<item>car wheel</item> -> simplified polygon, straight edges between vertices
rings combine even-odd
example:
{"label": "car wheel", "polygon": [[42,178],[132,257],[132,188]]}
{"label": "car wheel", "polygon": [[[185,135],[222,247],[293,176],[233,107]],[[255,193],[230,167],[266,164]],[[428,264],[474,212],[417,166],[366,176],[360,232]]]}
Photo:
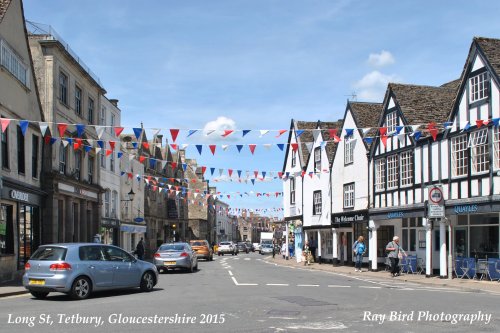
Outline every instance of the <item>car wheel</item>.
{"label": "car wheel", "polygon": [[140,289],[145,292],[149,292],[153,290],[154,284],[154,277],[152,272],[148,271],[144,273],[141,279]]}
{"label": "car wheel", "polygon": [[82,300],[87,298],[90,296],[91,290],[91,285],[90,281],[87,277],[81,276],[82,277],[77,277],[73,283],[70,293],[71,297],[74,299]]}
{"label": "car wheel", "polygon": [[46,298],[49,293],[49,292],[34,291],[30,291],[31,295],[38,299],[42,299]]}
{"label": "car wheel", "polygon": [[197,262],[195,268],[194,266],[194,271],[198,271],[198,264]]}

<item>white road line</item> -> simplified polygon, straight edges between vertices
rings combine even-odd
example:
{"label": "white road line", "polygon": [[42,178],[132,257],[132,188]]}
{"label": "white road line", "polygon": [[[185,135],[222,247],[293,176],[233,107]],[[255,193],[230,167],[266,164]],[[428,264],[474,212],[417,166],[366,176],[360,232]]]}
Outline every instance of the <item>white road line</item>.
{"label": "white road line", "polygon": [[244,258],[244,260],[248,260],[247,261],[252,259],[250,258]]}
{"label": "white road line", "polygon": [[380,289],[383,287],[375,286],[359,286],[359,288],[374,289]]}
{"label": "white road line", "polygon": [[289,284],[272,283],[271,283],[269,283],[265,285],[269,286],[289,286]]}
{"label": "white road line", "polygon": [[238,286],[258,286],[258,284],[256,283],[238,283]]}
{"label": "white road line", "polygon": [[329,288],[349,288],[352,286],[340,285],[328,285]]}
{"label": "white road line", "polygon": [[234,277],[235,276],[231,277],[235,285],[238,286],[238,283]]}
{"label": "white road line", "polygon": [[305,284],[299,284],[296,286],[301,287],[319,287],[319,285]]}
{"label": "white road line", "polygon": [[284,317],[278,317],[272,316],[268,318],[271,319],[275,319],[290,320],[294,320],[298,318]]}
{"label": "white road line", "polygon": [[230,271],[228,271],[229,275],[232,276],[233,276],[233,273]]}

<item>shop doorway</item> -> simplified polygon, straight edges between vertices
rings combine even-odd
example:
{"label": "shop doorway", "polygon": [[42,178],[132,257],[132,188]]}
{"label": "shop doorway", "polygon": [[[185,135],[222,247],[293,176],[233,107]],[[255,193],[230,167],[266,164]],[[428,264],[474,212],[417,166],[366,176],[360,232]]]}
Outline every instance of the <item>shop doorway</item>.
{"label": "shop doorway", "polygon": [[468,241],[467,228],[465,227],[456,227],[454,231],[455,241],[455,257],[467,257],[469,252],[468,249],[468,245],[467,247]]}

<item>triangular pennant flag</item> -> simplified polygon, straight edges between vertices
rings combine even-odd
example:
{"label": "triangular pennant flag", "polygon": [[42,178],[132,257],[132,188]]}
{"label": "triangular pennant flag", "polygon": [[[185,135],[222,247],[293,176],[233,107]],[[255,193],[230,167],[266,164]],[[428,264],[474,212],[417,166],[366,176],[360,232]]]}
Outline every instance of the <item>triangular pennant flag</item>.
{"label": "triangular pennant flag", "polygon": [[202,151],[202,145],[195,145],[200,155],[201,155]]}
{"label": "triangular pennant flag", "polygon": [[202,174],[203,176],[206,170],[206,166],[202,166]]}
{"label": "triangular pennant flag", "polygon": [[248,145],[250,150],[252,154],[254,154],[256,146],[256,144],[250,144]]}
{"label": "triangular pennant flag", "polygon": [[284,150],[284,144],[277,144],[278,148],[282,151]]}
{"label": "triangular pennant flag", "polygon": [[296,136],[297,138],[304,133],[304,130],[297,130],[296,132]]}
{"label": "triangular pennant flag", "polygon": [[142,145],[144,149],[148,150],[149,148],[150,147],[148,142],[142,142]]}
{"label": "triangular pennant flag", "polygon": [[413,133],[413,136],[416,141],[418,141],[420,138],[422,134],[422,132],[421,131],[417,131]]}
{"label": "triangular pennant flag", "polygon": [[254,177],[257,178],[258,178],[258,175],[259,171],[257,170],[255,171],[254,172]]}
{"label": "triangular pennant flag", "polygon": [[45,137],[46,135],[46,134],[48,127],[48,123],[44,122],[40,122],[39,125],[42,136]]}
{"label": "triangular pennant flag", "polygon": [[242,170],[237,170],[238,176],[238,178],[242,178],[241,177]]}
{"label": "triangular pennant flag", "polygon": [[92,148],[92,147],[87,145],[84,146],[84,150],[87,154]]}
{"label": "triangular pennant flag", "polygon": [[138,147],[138,142],[132,142],[132,145],[134,149],[137,149]]}
{"label": "triangular pennant flag", "polygon": [[297,151],[299,146],[298,143],[292,143],[291,146],[293,151],[295,152]]}
{"label": "triangular pennant flag", "polygon": [[109,144],[112,150],[116,149],[115,148],[115,146],[116,142],[114,141],[109,141]]}
{"label": "triangular pennant flag", "polygon": [[178,145],[176,144],[170,144],[171,148],[174,150],[178,150]]}
{"label": "triangular pennant flag", "polygon": [[[129,157],[129,161],[132,161],[135,157],[135,155],[133,154],[129,154],[128,159]],[[99,153],[97,151],[96,149],[96,153]]]}
{"label": "triangular pennant flag", "polygon": [[171,136],[174,143],[175,143],[177,137],[179,132],[179,129],[170,129]]}
{"label": "triangular pennant flag", "polygon": [[207,130],[205,135],[208,136],[212,134],[212,133],[216,131],[214,130]]}
{"label": "triangular pennant flag", "polygon": [[64,123],[61,123],[57,124],[57,125],[60,137],[64,137],[64,134],[68,125]]}
{"label": "triangular pennant flag", "polygon": [[400,134],[398,134],[397,137],[401,145],[404,145],[406,138],[406,134],[402,133]]}
{"label": "triangular pennant flag", "polygon": [[283,134],[287,132],[287,130],[279,130],[278,133],[279,134],[275,137],[277,138],[281,136]]}
{"label": "triangular pennant flag", "polygon": [[117,156],[119,160],[123,155],[123,152],[118,152]]}
{"label": "triangular pennant flag", "polygon": [[429,132],[431,135],[433,139],[433,141],[436,141],[438,132],[438,129],[434,126],[436,126],[436,124],[432,122],[428,124],[428,128]]}
{"label": "triangular pennant flag", "polygon": [[369,145],[371,145],[373,141],[373,137],[366,137],[362,140],[364,141]]}
{"label": "triangular pennant flag", "polygon": [[252,130],[243,130],[242,133],[242,137],[246,137],[244,136],[246,135]]}
{"label": "triangular pennant flag", "polygon": [[[462,123],[461,126],[463,128],[462,131],[462,132],[465,131],[469,130],[471,126],[470,127],[470,122],[468,121],[466,121]],[[462,125],[463,123],[463,126]]]}
{"label": "triangular pennant flag", "polygon": [[233,171],[232,169],[228,169],[229,178],[230,176],[231,178]]}
{"label": "triangular pennant flag", "polygon": [[445,130],[449,129],[453,127],[453,122],[444,122],[444,123],[443,125]]}
{"label": "triangular pennant flag", "polygon": [[96,126],[98,125],[94,126],[95,129],[98,137],[100,140],[105,130],[105,126]]}
{"label": "triangular pennant flag", "polygon": [[221,145],[221,148],[225,151],[228,149],[229,145]]}
{"label": "triangular pennant flag", "polygon": [[155,169],[156,165],[156,159],[152,158],[149,159],[150,167],[151,169]]}
{"label": "triangular pennant flag", "polygon": [[77,136],[80,137],[82,136],[85,130],[85,125],[83,124],[77,124],[75,125],[77,132]]}
{"label": "triangular pennant flag", "polygon": [[268,130],[261,130],[259,131],[260,133],[260,137],[261,137],[268,133],[270,131]]}
{"label": "triangular pennant flag", "polygon": [[420,125],[411,125],[411,131],[414,132],[420,127],[422,126]]}
{"label": "triangular pennant flag", "polygon": [[217,145],[209,145],[209,147],[213,155],[215,154],[216,146]]}
{"label": "triangular pennant flag", "polygon": [[224,130],[224,134],[220,135],[223,137],[226,137],[233,133],[235,131],[233,130]]}
{"label": "triangular pennant flag", "polygon": [[266,172],[265,171],[262,171],[262,176],[265,180]]}
{"label": "triangular pennant flag", "polygon": [[241,150],[243,147],[243,145],[236,145],[236,146],[238,150],[238,152],[241,152]]}
{"label": "triangular pennant flag", "polygon": [[187,169],[187,163],[183,163],[182,165],[183,171],[186,171]]}
{"label": "triangular pennant flag", "polygon": [[309,143],[305,143],[306,147],[307,148],[309,153],[311,152],[314,144],[312,143],[314,142],[307,142]]}
{"label": "triangular pennant flag", "polygon": [[29,121],[27,120],[20,120],[19,123],[19,125],[21,129],[22,135],[25,136],[26,134],[27,129],[29,125]]}
{"label": "triangular pennant flag", "polygon": [[388,136],[385,134],[380,137],[380,138],[385,148],[387,145],[387,140]]}
{"label": "triangular pennant flag", "polygon": [[371,129],[372,128],[364,128],[360,129],[362,130],[362,136],[364,137]]}
{"label": "triangular pennant flag", "polygon": [[95,148],[96,155],[97,154],[99,154],[101,152],[102,148],[99,147]]}
{"label": "triangular pennant flag", "polygon": [[121,134],[124,129],[124,127],[114,127],[115,136],[117,136],[117,137]]}
{"label": "triangular pennant flag", "polygon": [[107,149],[106,152],[106,156],[112,155],[111,154],[113,151],[109,149]]}
{"label": "triangular pennant flag", "polygon": [[133,131],[137,140],[139,141],[142,134],[143,130],[142,128],[133,128]]}
{"label": "triangular pennant flag", "polygon": [[394,127],[396,128],[396,133],[399,134],[400,134],[401,130],[405,127],[403,126],[398,126]]}
{"label": "triangular pennant flag", "polygon": [[379,130],[381,136],[385,136],[387,133],[387,127],[383,127],[379,129]]}
{"label": "triangular pennant flag", "polygon": [[346,137],[347,135],[348,137],[353,135],[354,131],[354,129],[345,129],[346,133]]}
{"label": "triangular pennant flag", "polygon": [[264,148],[266,148],[268,150],[271,148],[272,144],[263,144]]}
{"label": "triangular pennant flag", "polygon": [[147,159],[143,156],[139,156],[139,162],[142,163]]}
{"label": "triangular pennant flag", "polygon": [[67,143],[72,144],[73,144],[73,139],[71,138],[67,138],[65,139]]}
{"label": "triangular pennant flag", "polygon": [[197,132],[197,130],[189,130],[188,133],[187,137],[188,137]]}
{"label": "triangular pennant flag", "polygon": [[210,168],[211,174],[212,177],[215,171],[215,168],[211,167],[213,168]]}
{"label": "triangular pennant flag", "polygon": [[57,140],[57,138],[50,137],[50,144],[53,145]]}
{"label": "triangular pennant flag", "polygon": [[224,169],[220,168],[219,169],[219,177],[222,176],[222,175],[224,171]]}
{"label": "triangular pennant flag", "polygon": [[252,184],[255,185],[255,179],[251,179]]}
{"label": "triangular pennant flag", "polygon": [[476,120],[476,125],[478,129],[482,127],[484,123],[484,121],[480,119],[478,120]]}
{"label": "triangular pennant flag", "polygon": [[100,140],[97,140],[97,144],[98,144],[100,148],[104,148],[104,141]]}
{"label": "triangular pennant flag", "polygon": [[328,129],[329,134],[329,138],[332,139],[335,137],[337,137],[337,134],[338,130],[336,129]]}
{"label": "triangular pennant flag", "polygon": [[170,163],[173,170],[175,170],[177,166],[177,163],[176,162],[172,162]]}

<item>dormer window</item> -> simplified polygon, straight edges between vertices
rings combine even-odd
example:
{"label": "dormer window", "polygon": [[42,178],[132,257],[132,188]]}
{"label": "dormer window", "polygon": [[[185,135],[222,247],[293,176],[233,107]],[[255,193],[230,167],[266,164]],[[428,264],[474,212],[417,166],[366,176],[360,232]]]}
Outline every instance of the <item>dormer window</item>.
{"label": "dormer window", "polygon": [[316,147],[314,151],[314,166],[315,172],[320,172],[321,170],[321,149],[320,147]]}
{"label": "dormer window", "polygon": [[294,167],[296,166],[297,153],[296,150],[292,150],[291,162],[291,166]]}
{"label": "dormer window", "polygon": [[397,112],[395,111],[388,113],[386,117],[386,122],[387,132],[390,133],[395,131],[396,130],[397,122]]}
{"label": "dormer window", "polygon": [[469,83],[470,101],[472,103],[489,97],[489,88],[488,75],[486,71],[482,73],[477,75],[469,79]]}

